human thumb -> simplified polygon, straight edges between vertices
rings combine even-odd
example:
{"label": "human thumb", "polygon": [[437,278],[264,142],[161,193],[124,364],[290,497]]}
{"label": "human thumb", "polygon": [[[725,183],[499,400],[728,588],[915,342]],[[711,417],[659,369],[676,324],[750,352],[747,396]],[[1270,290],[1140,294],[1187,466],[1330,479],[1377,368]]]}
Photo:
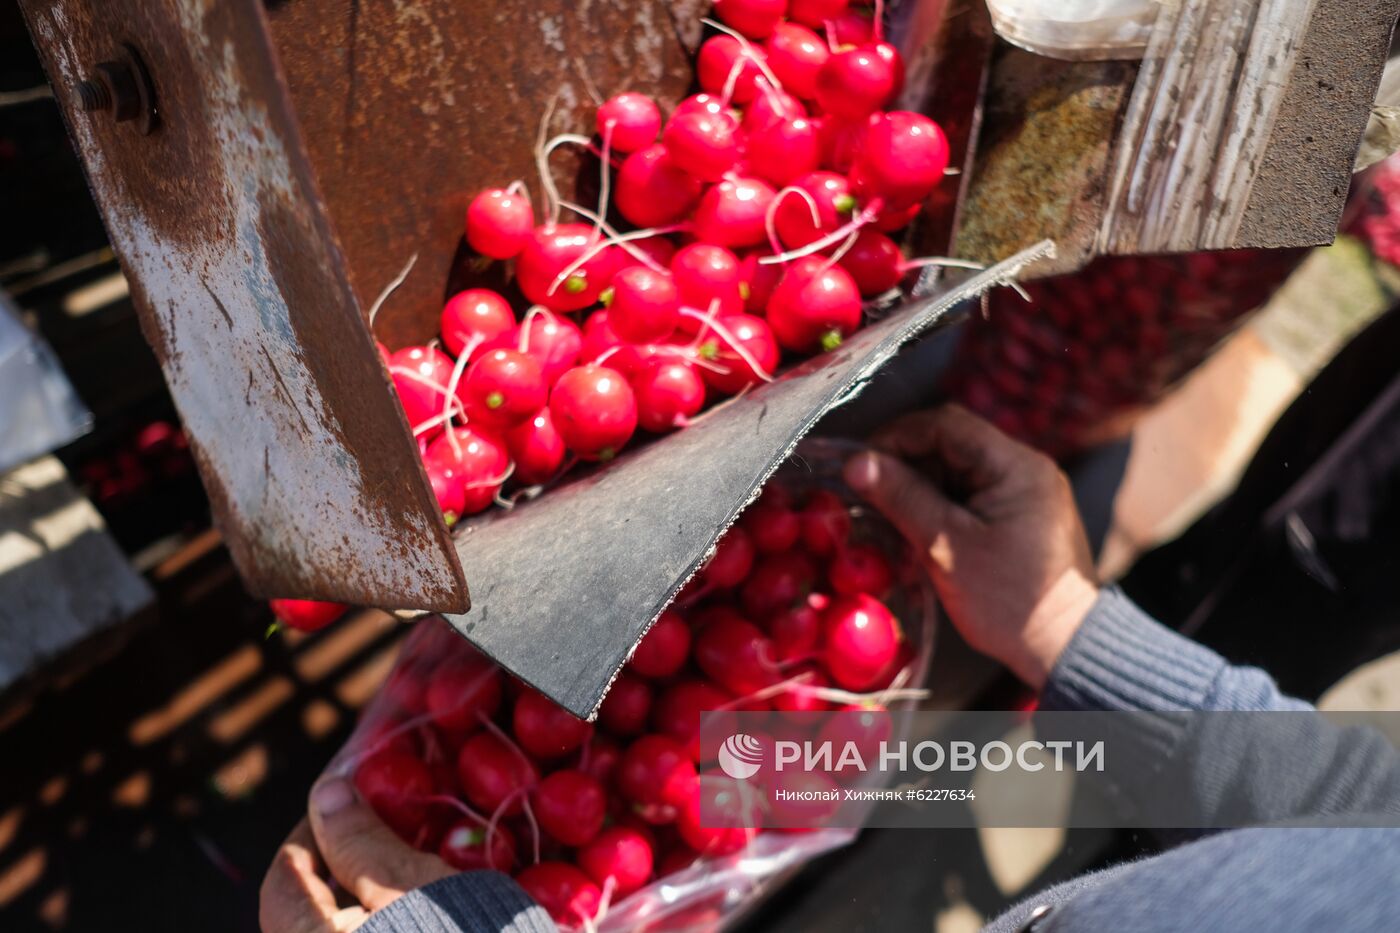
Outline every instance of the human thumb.
{"label": "human thumb", "polygon": [[309,814],[317,846],[333,876],[370,911],[378,910],[405,893],[455,873],[437,856],[417,851],[403,841],[361,800],[350,782],[341,777],[327,777],[317,784],[311,792]]}
{"label": "human thumb", "polygon": [[967,518],[961,509],[925,478],[899,459],[873,451],[865,451],[847,460],[843,472],[845,481],[894,525],[913,546],[926,553],[938,538]]}

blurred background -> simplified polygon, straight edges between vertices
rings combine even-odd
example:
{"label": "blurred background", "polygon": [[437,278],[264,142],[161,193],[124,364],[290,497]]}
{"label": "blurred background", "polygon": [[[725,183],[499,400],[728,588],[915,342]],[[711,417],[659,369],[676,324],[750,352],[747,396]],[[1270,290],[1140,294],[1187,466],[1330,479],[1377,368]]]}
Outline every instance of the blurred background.
{"label": "blurred background", "polygon": [[[268,637],[269,611],[244,593],[216,530],[173,408],[16,6],[0,3],[0,317],[21,324],[0,347],[0,367],[32,352],[31,364],[59,376],[40,409],[66,426],[52,453],[0,464],[0,930],[255,931],[257,887],[273,850],[304,811],[305,793],[389,668],[404,627],[380,612],[361,612],[312,637],[284,630]],[[1388,422],[1400,335],[1392,309],[1400,288],[1392,204],[1400,208],[1400,167],[1388,161],[1356,181],[1344,235],[1324,250],[1098,261],[1079,275],[1032,286],[1030,304],[1005,290],[965,327],[916,346],[870,393],[888,409],[954,396],[1071,468],[1086,518],[1100,540],[1102,570],[1160,615],[1238,659],[1268,664],[1292,691],[1314,699],[1355,668],[1385,656],[1400,644],[1392,594],[1396,557],[1392,463],[1363,442]],[[836,883],[793,887],[749,923],[756,929],[972,929],[1019,892],[1143,844],[1132,834],[875,833],[808,870]],[[943,703],[993,707],[1026,699],[1001,673],[954,643],[940,651],[932,686]],[[1276,628],[1250,577],[1266,574],[1277,598],[1305,602],[1315,624]],[[1370,527],[1350,526],[1335,490],[1370,490]],[[17,430],[20,407],[0,382],[0,439]],[[1390,675],[1372,680],[1373,702],[1393,702]],[[1297,572],[1279,577],[1279,559]]]}

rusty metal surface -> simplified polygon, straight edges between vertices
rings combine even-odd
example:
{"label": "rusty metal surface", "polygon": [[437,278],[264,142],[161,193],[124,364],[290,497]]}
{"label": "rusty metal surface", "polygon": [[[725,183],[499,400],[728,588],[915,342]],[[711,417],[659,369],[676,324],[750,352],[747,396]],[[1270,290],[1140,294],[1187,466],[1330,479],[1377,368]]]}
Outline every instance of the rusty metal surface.
{"label": "rusty metal surface", "polygon": [[[465,579],[347,280],[344,262],[331,236],[266,30],[261,0],[22,0],[26,16],[127,276],[148,339],[157,351],[232,555],[253,592],[461,610],[467,606]],[[154,80],[159,120],[150,136],[105,114],[79,112],[78,84],[124,40],[137,44]]]}
{"label": "rusty metal surface", "polygon": [[[347,0],[289,0],[268,6],[272,30],[318,182],[362,304],[366,307],[415,251],[420,257],[411,275],[375,320],[375,334],[392,347],[424,342],[436,334],[438,316],[460,247],[465,207],[475,191],[525,178],[538,200],[539,190],[532,152],[538,123],[552,95],[559,94],[553,132],[594,132],[589,82],[604,96],[635,88],[672,103],[691,85],[691,64],[685,44],[697,42],[704,5],[693,0],[543,0],[506,4],[424,0],[410,4],[370,4]],[[556,158],[563,190],[568,191],[569,158],[562,152]]]}
{"label": "rusty metal surface", "polygon": [[1387,57],[1393,27],[1400,12],[1399,0],[1319,0],[1270,140],[1259,167],[1249,204],[1239,230],[1237,245],[1268,247],[1330,244],[1336,233],[1350,187],[1353,161]]}
{"label": "rusty metal surface", "polygon": [[861,331],[835,352],[817,357],[660,442],[637,447],[603,469],[580,476],[511,511],[495,510],[468,521],[457,542],[472,571],[474,606],[469,614],[449,616],[447,621],[506,668],[579,716],[591,716],[636,643],[786,456],[820,417],[867,386],[904,342],[946,318],[959,301],[1001,282],[1053,248],[1043,243],[1030,252],[912,303]]}
{"label": "rusty metal surface", "polygon": [[1105,204],[1105,184],[1113,152],[1112,145],[1138,69],[1128,62],[1069,62],[1050,60],[1000,42],[993,59],[975,167],[963,205],[954,247],[957,256],[991,262],[1048,237],[1057,243],[1057,258],[1030,271],[1036,277],[1078,270],[1090,260]]}

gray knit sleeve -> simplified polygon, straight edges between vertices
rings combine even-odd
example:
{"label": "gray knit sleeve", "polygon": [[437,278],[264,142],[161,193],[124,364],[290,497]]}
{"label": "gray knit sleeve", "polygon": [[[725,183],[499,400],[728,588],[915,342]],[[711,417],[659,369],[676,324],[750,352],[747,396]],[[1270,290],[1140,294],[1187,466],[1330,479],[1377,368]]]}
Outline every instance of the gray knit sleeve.
{"label": "gray knit sleeve", "polygon": [[493,871],[471,871],[452,876],[410,892],[374,914],[359,928],[362,933],[557,933],[557,928],[543,908],[537,904],[507,875]]}

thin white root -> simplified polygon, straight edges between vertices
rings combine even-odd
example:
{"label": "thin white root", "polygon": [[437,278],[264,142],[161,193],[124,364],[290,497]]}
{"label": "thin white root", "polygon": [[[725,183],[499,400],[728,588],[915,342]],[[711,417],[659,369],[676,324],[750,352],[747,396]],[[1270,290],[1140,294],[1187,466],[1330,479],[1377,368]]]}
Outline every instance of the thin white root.
{"label": "thin white root", "polygon": [[529,189],[525,182],[521,179],[516,179],[509,184],[505,190],[509,194],[523,194],[529,197]]}
{"label": "thin white root", "polygon": [[419,254],[414,253],[400,272],[385,288],[378,296],[368,312],[368,322],[371,329],[378,312],[395,290],[402,285],[415,265]]}
{"label": "thin white root", "polygon": [[765,214],[765,230],[774,255],[779,255],[783,253],[783,247],[776,230],[776,212],[782,200],[789,194],[794,194],[802,198],[809,207],[813,226],[819,229],[821,225],[821,220],[819,207],[812,195],[804,189],[797,186],[788,186],[778,191],[771,202]]}
{"label": "thin white root", "polygon": [[822,268],[823,272],[829,269],[840,261],[849,251],[853,246],[859,237],[860,231],[857,230],[852,232],[839,249],[834,252]]}
{"label": "thin white root", "polygon": [[577,213],[587,219],[591,220],[615,241],[621,248],[638,261],[655,271],[663,273],[669,271],[657,263],[653,258],[644,252],[630,245],[615,228],[602,219],[596,212],[568,200],[560,200],[560,206]]}
{"label": "thin white root", "polygon": [[479,480],[473,483],[464,484],[464,489],[488,488],[494,486],[498,487],[504,484],[513,474],[515,470],[515,463],[512,461],[500,475],[487,480]]}
{"label": "thin white root", "polygon": [[755,52],[752,45],[745,36],[717,21],[707,17],[701,19],[702,23],[711,27],[736,39],[740,44],[745,56],[753,62],[776,89],[783,89],[782,83],[770,69],[763,57]]}
{"label": "thin white root", "polygon": [[685,316],[701,321],[714,331],[750,369],[759,378],[765,382],[773,382],[773,376],[764,369],[728,328],[718,322],[712,311],[707,313],[683,306],[680,313]]}
{"label": "thin white root", "polygon": [[878,213],[872,201],[872,206],[868,207],[849,222],[836,230],[801,248],[778,254],[761,258],[757,261],[761,265],[770,265],[783,263],[817,253],[826,248],[842,241],[848,236],[874,220]]}
{"label": "thin white root", "polygon": [[675,232],[682,228],[678,225],[673,225],[668,227],[652,228],[634,231],[625,234],[609,235],[588,250],[572,263],[564,268],[551,283],[547,292],[550,296],[575,273],[608,247],[622,245],[630,242],[648,239],[654,236]]}
{"label": "thin white root", "polygon": [[572,60],[576,70],[584,84],[586,90],[596,107],[600,107],[605,101],[601,93],[589,74],[583,61],[577,56],[573,56]]}
{"label": "thin white root", "polygon": [[523,354],[529,352],[530,333],[533,320],[549,314],[548,310],[537,304],[529,308],[519,327],[518,352]]}
{"label": "thin white root", "polygon": [[[599,203],[597,211],[600,220],[606,218],[608,212],[611,180],[611,141],[616,123],[616,120],[608,120],[602,134],[602,149],[600,155],[600,188]],[[601,226],[597,230],[601,234]]]}

